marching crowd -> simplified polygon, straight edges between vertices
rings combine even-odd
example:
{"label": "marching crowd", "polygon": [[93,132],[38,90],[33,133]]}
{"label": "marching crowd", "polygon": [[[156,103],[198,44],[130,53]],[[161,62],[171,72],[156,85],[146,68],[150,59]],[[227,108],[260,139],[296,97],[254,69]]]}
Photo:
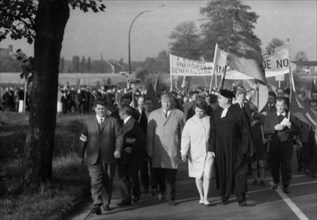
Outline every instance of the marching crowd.
{"label": "marching crowd", "polygon": [[[216,178],[216,187],[220,189],[221,199],[220,204],[225,205],[229,203],[229,198],[234,192],[240,207],[247,206],[246,196],[247,188],[247,175],[253,175],[253,185],[265,186],[264,170],[269,169],[273,179],[273,190],[281,187],[284,193],[290,193],[289,187],[292,176],[292,161],[293,149],[296,149],[298,170],[316,179],[317,161],[317,149],[314,129],[310,124],[306,124],[290,115],[289,108],[289,90],[278,89],[269,92],[266,106],[259,112],[256,106],[249,99],[249,94],[242,86],[232,91],[224,89],[210,94],[204,88],[190,91],[188,98],[177,92],[167,92],[160,94],[160,108],[154,108],[154,102],[153,97],[146,96],[146,91],[138,90],[133,94],[128,91],[119,92],[112,88],[102,87],[90,93],[94,99],[92,108],[96,113],[85,122],[80,138],[80,146],[79,155],[83,162],[86,157],[91,183],[91,193],[94,205],[92,209],[92,213],[100,214],[102,208],[106,211],[110,210],[112,195],[114,174],[118,172],[121,200],[117,206],[128,206],[139,201],[142,193],[150,193],[157,196],[159,201],[166,200],[170,206],[175,206],[176,194],[175,181],[180,160],[188,162],[188,176],[194,178],[200,199],[197,203],[209,206],[208,194],[212,177]],[[300,93],[298,97],[304,105],[316,114],[317,108],[317,92],[312,92],[312,99],[307,100],[304,93]],[[84,113],[81,109],[77,111]]]}
{"label": "marching crowd", "polygon": [[[79,155],[84,163],[86,157],[91,183],[91,193],[94,204],[92,212],[97,214],[101,213],[101,206],[106,211],[110,209],[113,187],[113,178],[117,171],[120,182],[121,200],[117,206],[128,206],[139,201],[142,193],[151,193],[158,196],[158,200],[166,200],[170,206],[175,206],[176,194],[175,183],[179,160],[188,161],[188,176],[194,178],[200,198],[199,204],[209,206],[208,194],[212,177],[216,178],[216,187],[221,191],[221,204],[228,205],[230,195],[235,193],[239,206],[246,206],[247,175],[253,175],[253,185],[265,186],[264,174],[265,168],[270,170],[274,183],[272,190],[282,186],[283,193],[289,193],[289,187],[292,176],[292,164],[293,149],[296,149],[297,170],[316,179],[317,165],[317,150],[314,127],[290,116],[289,89],[278,88],[274,91],[269,91],[267,103],[260,112],[250,100],[250,92],[241,87],[209,93],[207,88],[197,88],[185,96],[179,91],[163,92],[159,98],[159,106],[155,106],[155,97],[150,97],[145,89],[122,89],[112,86],[102,86],[98,89],[91,89],[84,85],[77,89],[67,83],[59,89],[58,100],[62,105],[61,113],[92,114],[85,123],[80,138]],[[24,89],[8,87],[2,95],[2,109],[6,111],[18,111],[20,101],[24,99]],[[317,113],[317,91],[312,91],[310,100],[302,90],[298,95],[301,104]]]}
{"label": "marching crowd", "polygon": [[[61,113],[92,114],[84,124],[80,139],[79,155],[83,163],[87,163],[91,182],[91,193],[94,205],[91,212],[101,214],[101,206],[105,211],[110,210],[113,187],[113,178],[117,171],[120,182],[121,200],[117,206],[128,206],[139,201],[142,193],[150,193],[157,196],[159,201],[166,200],[170,206],[174,206],[176,198],[176,176],[180,160],[188,161],[188,176],[194,178],[199,196],[199,204],[209,206],[208,194],[211,180],[214,176],[221,195],[221,204],[225,205],[229,203],[229,197],[234,193],[240,206],[246,206],[247,175],[253,175],[253,185],[267,186],[264,177],[265,169],[270,170],[274,184],[272,190],[281,187],[284,193],[290,193],[289,187],[292,176],[292,163],[293,149],[296,149],[297,170],[316,179],[317,165],[317,150],[314,127],[295,118],[289,113],[290,101],[289,89],[278,88],[274,91],[269,91],[267,103],[260,112],[250,99],[251,93],[242,87],[208,93],[208,88],[198,88],[189,92],[189,96],[184,96],[180,91],[164,92],[159,97],[151,97],[145,89],[122,89],[112,86],[102,86],[98,89],[91,89],[84,85],[77,89],[67,83],[59,89],[58,100],[62,105]],[[6,111],[18,111],[19,102],[24,99],[24,87],[15,89],[8,87],[2,95],[2,108]],[[317,91],[312,91],[310,100],[302,90],[298,95],[301,104],[316,114],[317,110]],[[161,106],[155,106],[155,98]]]}

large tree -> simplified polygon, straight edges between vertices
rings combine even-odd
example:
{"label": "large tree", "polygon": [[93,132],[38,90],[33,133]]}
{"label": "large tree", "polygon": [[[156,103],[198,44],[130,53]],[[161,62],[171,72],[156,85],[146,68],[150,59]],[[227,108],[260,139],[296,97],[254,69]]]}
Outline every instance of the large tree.
{"label": "large tree", "polygon": [[272,42],[269,42],[266,48],[264,49],[266,49],[266,53],[270,54],[271,53],[272,53],[274,49],[278,47],[283,45],[284,43],[283,41],[277,38],[274,38],[270,41]]}
{"label": "large tree", "polygon": [[170,43],[170,50],[173,55],[175,55],[190,59],[199,59],[201,54],[199,47],[199,43],[200,41],[198,31],[193,21],[189,21],[191,22],[185,22],[178,24],[171,34],[170,37],[175,42]]}
{"label": "large tree", "polygon": [[237,24],[245,30],[252,37],[252,41],[256,46],[260,53],[261,50],[260,47],[261,41],[253,34],[254,25],[258,19],[258,15],[254,12],[250,11],[251,7],[242,3],[238,0],[217,0],[213,1],[210,1],[207,6],[200,9],[200,12],[203,17],[203,22],[201,26],[201,30],[203,37],[201,45],[203,55],[205,59],[211,61],[213,60],[214,50],[216,43],[218,43],[219,47],[224,50],[228,51],[230,43],[233,44],[234,25]]}
{"label": "large tree", "polygon": [[26,38],[30,44],[34,41],[34,59],[33,84],[30,96],[29,130],[27,135],[25,147],[26,159],[26,163],[25,186],[30,189],[37,189],[40,183],[44,181],[50,181],[52,176],[52,162],[54,143],[54,136],[56,125],[56,109],[58,85],[59,63],[65,27],[69,17],[69,4],[74,8],[78,7],[86,13],[90,8],[93,12],[104,11],[105,7],[100,0],[27,0],[20,1],[12,0],[4,0],[0,2],[0,40],[10,37],[14,39]]}
{"label": "large tree", "polygon": [[301,51],[297,52],[294,59],[296,59],[294,60],[298,62],[297,63],[296,67],[297,69],[301,69],[303,66],[302,67],[301,62],[306,61],[308,61],[308,59],[307,55],[305,51]]}

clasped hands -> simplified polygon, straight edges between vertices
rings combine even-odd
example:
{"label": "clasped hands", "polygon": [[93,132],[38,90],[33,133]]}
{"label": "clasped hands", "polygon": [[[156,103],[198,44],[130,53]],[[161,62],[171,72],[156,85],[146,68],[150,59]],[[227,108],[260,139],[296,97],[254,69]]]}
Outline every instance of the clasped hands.
{"label": "clasped hands", "polygon": [[286,127],[288,127],[290,130],[291,126],[291,122],[286,118],[284,118],[282,122],[276,125],[275,125],[274,129],[277,131],[281,131],[282,130]]}

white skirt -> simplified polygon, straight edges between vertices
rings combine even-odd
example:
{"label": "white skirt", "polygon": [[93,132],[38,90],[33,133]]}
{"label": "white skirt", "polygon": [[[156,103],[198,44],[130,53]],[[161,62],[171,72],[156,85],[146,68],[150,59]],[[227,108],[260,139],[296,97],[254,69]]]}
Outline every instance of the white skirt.
{"label": "white skirt", "polygon": [[211,157],[210,154],[207,154],[207,156],[205,160],[203,161],[193,161],[192,162],[191,157],[188,162],[188,167],[189,177],[191,177],[201,179],[202,177],[210,179],[212,178],[213,172],[214,157]]}

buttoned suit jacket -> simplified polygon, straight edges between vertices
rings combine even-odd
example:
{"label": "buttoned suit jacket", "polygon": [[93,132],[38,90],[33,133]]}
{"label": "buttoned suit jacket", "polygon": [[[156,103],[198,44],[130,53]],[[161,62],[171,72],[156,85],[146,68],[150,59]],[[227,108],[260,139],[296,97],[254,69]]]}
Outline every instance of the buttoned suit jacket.
{"label": "buttoned suit jacket", "polygon": [[146,139],[146,136],[141,127],[139,123],[132,117],[122,126],[122,131],[124,135],[124,145],[123,149],[125,148],[130,147],[132,148],[132,153],[127,153],[123,150],[122,154],[122,156],[119,161],[124,164],[136,164],[141,162],[142,152],[144,151]]}
{"label": "buttoned suit jacket", "polygon": [[124,140],[121,126],[118,120],[113,117],[105,117],[103,123],[99,125],[96,116],[92,116],[92,117],[85,121],[84,126],[81,137],[82,143],[79,150],[79,154],[83,159],[85,151],[87,151],[87,158],[88,164],[94,165],[97,161],[99,154],[100,154],[102,161],[108,164],[117,162],[114,156],[114,152],[117,151],[121,152],[123,147]]}
{"label": "buttoned suit jacket", "polygon": [[[281,131],[277,131],[273,128],[278,124],[279,124],[278,117],[276,112],[275,112],[268,115],[267,116],[263,126],[264,134],[270,136],[269,147],[269,152],[275,151],[280,143],[284,142],[288,142],[291,143],[292,141],[293,136],[298,134],[299,132],[298,126],[294,122],[293,118],[290,119],[292,125],[290,130],[287,126]],[[288,112],[285,114],[285,118],[287,118],[289,113]]]}

